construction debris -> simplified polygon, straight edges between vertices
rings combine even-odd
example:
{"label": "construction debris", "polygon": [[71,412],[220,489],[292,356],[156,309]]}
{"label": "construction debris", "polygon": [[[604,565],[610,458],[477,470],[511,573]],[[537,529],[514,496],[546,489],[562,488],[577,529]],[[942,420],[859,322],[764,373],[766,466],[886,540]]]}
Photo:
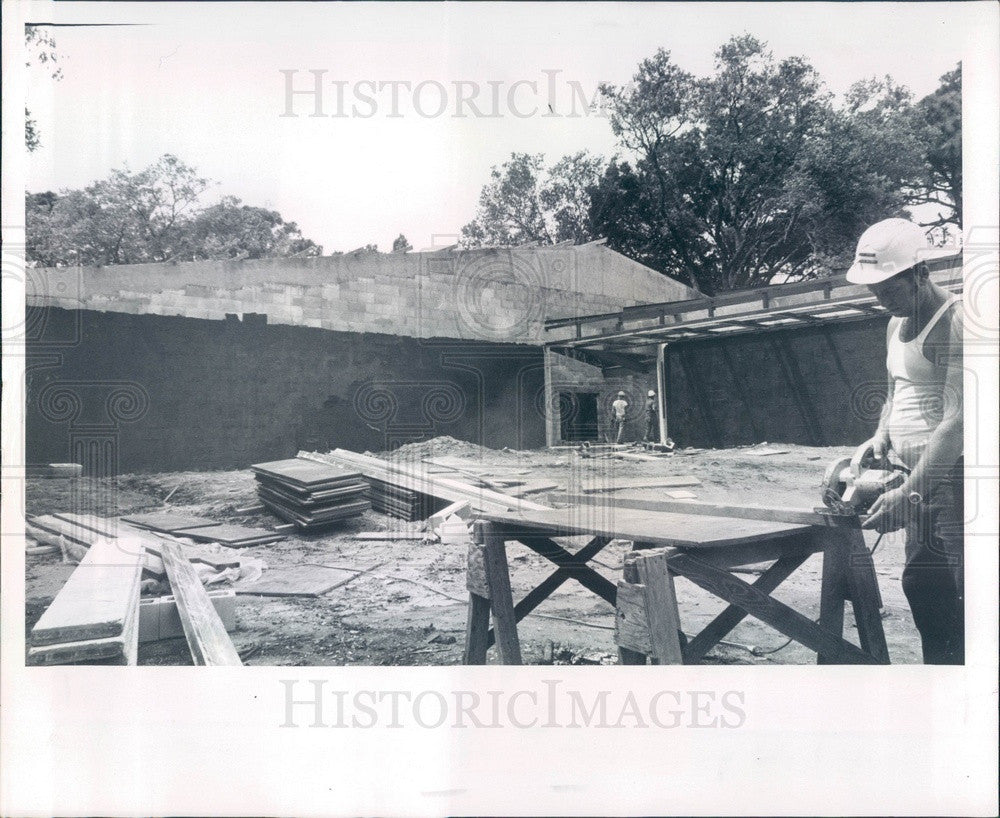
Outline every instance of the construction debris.
{"label": "construction debris", "polygon": [[286,460],[264,463],[251,466],[258,482],[258,495],[262,503],[276,515],[302,529],[314,530],[360,514],[372,506],[366,495],[370,488],[358,471],[342,464],[317,462],[300,457]]}

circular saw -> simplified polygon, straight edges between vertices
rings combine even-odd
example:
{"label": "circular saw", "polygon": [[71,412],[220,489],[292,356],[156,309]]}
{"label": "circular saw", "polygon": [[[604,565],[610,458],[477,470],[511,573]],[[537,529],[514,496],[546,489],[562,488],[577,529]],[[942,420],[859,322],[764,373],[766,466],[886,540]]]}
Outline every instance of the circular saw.
{"label": "circular saw", "polygon": [[887,457],[875,458],[873,442],[868,441],[857,448],[852,457],[839,459],[831,463],[824,474],[821,491],[824,508],[816,510],[831,512],[838,515],[857,516],[865,514],[879,496],[902,485],[909,471],[904,466],[890,462]]}

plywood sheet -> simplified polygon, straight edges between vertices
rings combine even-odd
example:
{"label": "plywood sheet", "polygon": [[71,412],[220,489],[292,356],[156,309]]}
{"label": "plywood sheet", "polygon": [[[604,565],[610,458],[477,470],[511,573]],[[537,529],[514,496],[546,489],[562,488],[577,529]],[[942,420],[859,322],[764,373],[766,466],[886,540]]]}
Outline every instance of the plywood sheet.
{"label": "plywood sheet", "polygon": [[300,596],[315,597],[327,592],[343,582],[355,577],[360,572],[311,565],[269,569],[256,582],[244,584],[236,583],[234,587],[237,594],[244,595],[279,596]]}
{"label": "plywood sheet", "polygon": [[219,524],[211,519],[165,511],[131,515],[122,517],[123,521],[135,524],[144,528],[167,533],[174,533],[193,528],[200,528]]}

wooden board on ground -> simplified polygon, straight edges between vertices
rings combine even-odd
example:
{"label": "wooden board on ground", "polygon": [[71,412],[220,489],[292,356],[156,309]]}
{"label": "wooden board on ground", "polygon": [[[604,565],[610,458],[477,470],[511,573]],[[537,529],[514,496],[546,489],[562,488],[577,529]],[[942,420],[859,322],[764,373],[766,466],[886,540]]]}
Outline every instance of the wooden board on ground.
{"label": "wooden board on ground", "polygon": [[215,542],[232,547],[247,547],[260,544],[273,542],[285,539],[285,535],[278,532],[227,523],[223,523],[204,528],[189,529],[183,532],[183,536],[202,542]]}
{"label": "wooden board on ground", "polygon": [[236,593],[240,595],[317,597],[331,590],[341,583],[354,578],[360,572],[314,565],[301,565],[285,568],[271,568],[254,582],[242,584],[238,582],[234,586]]}
{"label": "wooden board on ground", "polygon": [[581,489],[585,494],[617,491],[635,489],[658,488],[671,488],[701,485],[701,481],[696,477],[686,475],[644,479],[640,478],[619,477],[612,475],[601,475],[594,484],[586,485]]}
{"label": "wooden board on ground", "polygon": [[32,665],[96,664],[105,665],[137,665],[137,659],[139,619],[138,604],[138,595],[128,617],[123,624],[121,633],[109,637],[66,642],[29,648],[27,662]]}
{"label": "wooden board on ground", "polygon": [[140,527],[163,533],[174,533],[194,528],[203,528],[209,526],[218,525],[218,522],[209,519],[167,511],[161,511],[123,516],[122,520]]}
{"label": "wooden board on ground", "polygon": [[[140,540],[146,548],[147,552],[159,557],[161,544],[169,535],[142,528],[126,523],[119,518],[104,518],[91,515],[82,515],[66,513],[59,513],[47,518],[37,518],[44,520],[53,530],[69,532],[81,538],[81,542],[87,544],[97,536],[128,536]],[[190,560],[207,564],[218,569],[237,566],[241,563],[239,553],[222,545],[209,545],[183,543],[182,547],[185,554]]]}
{"label": "wooden board on ground", "polygon": [[506,488],[506,492],[516,497],[521,497],[530,494],[553,490],[559,488],[559,484],[551,481],[539,480],[525,482],[521,485],[509,487]]}
{"label": "wooden board on ground", "polygon": [[87,640],[120,637],[138,602],[139,584],[144,550],[141,543],[133,539],[97,538],[87,553],[31,631],[32,645],[39,646]]}
{"label": "wooden board on ground", "polygon": [[242,662],[200,579],[178,544],[164,541],[160,552],[164,562],[186,639],[195,665],[204,666],[241,666]]}
{"label": "wooden board on ground", "polygon": [[353,539],[368,541],[421,541],[431,536],[425,532],[403,532],[383,531],[381,532],[357,532],[349,536]]}

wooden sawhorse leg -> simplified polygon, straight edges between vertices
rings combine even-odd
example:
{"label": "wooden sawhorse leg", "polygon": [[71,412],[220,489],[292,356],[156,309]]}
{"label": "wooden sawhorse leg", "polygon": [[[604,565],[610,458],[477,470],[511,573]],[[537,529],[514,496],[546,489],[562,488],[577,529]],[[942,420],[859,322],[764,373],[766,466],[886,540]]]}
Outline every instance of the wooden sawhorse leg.
{"label": "wooden sawhorse leg", "polygon": [[619,647],[619,657],[622,664],[645,664],[647,655],[656,664],[683,664],[679,614],[672,574],[669,569],[667,551],[659,550],[633,552],[626,557],[622,580],[617,587],[615,640]]}
{"label": "wooden sawhorse leg", "polygon": [[502,664],[522,665],[504,538],[495,524],[477,520],[474,529],[473,541],[468,547],[467,587],[470,595],[464,656],[464,664],[485,664],[488,646],[490,612],[492,612]]}
{"label": "wooden sawhorse leg", "polygon": [[[881,600],[872,558],[860,530],[851,528],[831,528],[821,530],[815,535],[823,538],[824,547],[820,618],[821,627],[841,637],[843,633],[845,600],[851,601],[862,649],[880,663],[889,664],[890,660],[880,614]],[[836,660],[826,653],[820,652],[817,658],[818,664],[830,664]]]}

